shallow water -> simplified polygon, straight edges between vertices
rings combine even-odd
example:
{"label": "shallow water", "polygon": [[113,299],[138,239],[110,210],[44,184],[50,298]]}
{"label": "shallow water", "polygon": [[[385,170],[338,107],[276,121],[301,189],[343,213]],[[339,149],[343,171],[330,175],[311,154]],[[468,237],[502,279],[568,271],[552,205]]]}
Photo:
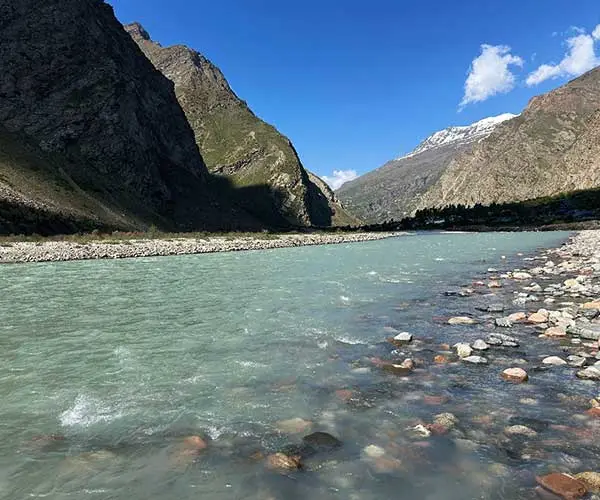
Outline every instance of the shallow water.
{"label": "shallow water", "polygon": [[[494,351],[488,367],[431,364],[440,344],[485,337],[490,326],[459,327],[440,324],[434,318],[474,312],[473,306],[488,297],[464,299],[443,296],[443,292],[485,276],[488,266],[506,269],[523,261],[515,254],[558,245],[567,233],[428,234],[357,244],[206,255],[125,260],[1,266],[0,308],[0,498],[192,499],[396,498],[405,499],[528,498],[535,472],[595,462],[596,450],[568,439],[550,426],[533,442],[505,442],[499,435],[511,416],[520,415],[575,427],[582,425],[560,393],[594,396],[595,386],[587,384],[565,387],[573,375],[557,370],[540,373],[534,385],[506,386],[497,374],[515,359],[556,353],[531,335],[532,348]],[[328,431],[344,443],[340,449],[309,458],[302,472],[281,475],[267,470],[255,452],[271,453],[303,438],[278,431],[276,421],[298,417],[314,422],[309,431]],[[374,357],[390,358],[393,347],[384,342],[395,330],[412,332],[420,341],[405,349],[405,357],[424,360],[424,366],[407,378],[384,373],[369,360]],[[405,429],[448,410],[461,420],[454,434],[419,440]],[[209,448],[193,460],[181,452],[181,438],[197,434],[208,437]],[[372,443],[387,450],[383,460],[369,459],[361,450]],[[508,296],[496,300],[510,305]]]}

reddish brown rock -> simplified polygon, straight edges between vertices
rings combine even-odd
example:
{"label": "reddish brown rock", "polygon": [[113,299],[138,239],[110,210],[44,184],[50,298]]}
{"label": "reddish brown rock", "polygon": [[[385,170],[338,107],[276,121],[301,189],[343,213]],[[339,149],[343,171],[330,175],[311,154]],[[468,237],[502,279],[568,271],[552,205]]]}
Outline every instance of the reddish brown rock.
{"label": "reddish brown rock", "polygon": [[434,357],[433,361],[437,364],[446,364],[450,361],[449,360],[446,356],[442,355],[438,355]]}
{"label": "reddish brown rock", "polygon": [[424,404],[435,406],[436,405],[441,405],[447,403],[449,399],[447,396],[437,396],[425,395],[422,400]]}
{"label": "reddish brown rock", "polygon": [[302,468],[301,462],[299,456],[289,456],[282,453],[276,453],[268,456],[266,460],[266,467],[271,470],[282,472],[294,471]]}
{"label": "reddish brown rock", "polygon": [[346,389],[336,390],[335,393],[336,397],[341,400],[345,402],[350,400],[352,398],[353,394],[354,393],[350,390]]}
{"label": "reddish brown rock", "polygon": [[522,383],[528,381],[528,375],[526,371],[520,368],[508,368],[502,372],[501,377],[505,380],[515,383]]}
{"label": "reddish brown rock", "polygon": [[509,320],[514,323],[515,322],[523,321],[527,319],[527,315],[523,312],[518,312],[510,315],[508,317]]}
{"label": "reddish brown rock", "polygon": [[561,497],[566,500],[575,500],[584,497],[587,493],[587,488],[583,483],[572,476],[562,473],[553,473],[548,475],[535,477],[538,484],[547,490]]}
{"label": "reddish brown rock", "polygon": [[562,338],[567,336],[566,331],[564,328],[560,327],[551,327],[547,329],[546,330],[544,334],[546,337],[555,338]]}
{"label": "reddish brown rock", "polygon": [[600,407],[593,407],[585,412],[586,414],[587,415],[593,417],[600,418]]}
{"label": "reddish brown rock", "polygon": [[434,435],[442,435],[446,434],[449,430],[447,427],[440,423],[432,423],[434,424],[430,424],[426,425],[426,428]]}

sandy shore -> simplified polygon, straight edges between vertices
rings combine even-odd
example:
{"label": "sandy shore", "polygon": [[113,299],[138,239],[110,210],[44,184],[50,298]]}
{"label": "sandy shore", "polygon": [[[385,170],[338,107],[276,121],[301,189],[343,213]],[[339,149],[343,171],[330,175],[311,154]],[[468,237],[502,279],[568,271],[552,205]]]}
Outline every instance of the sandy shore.
{"label": "sandy shore", "polygon": [[0,263],[52,262],[61,261],[132,258],[162,256],[273,249],[290,247],[352,243],[378,240],[406,235],[404,232],[383,232],[379,233],[303,234],[290,234],[267,237],[242,237],[218,236],[203,238],[139,239],[108,241],[101,240],[84,243],[69,241],[9,242],[0,245]]}

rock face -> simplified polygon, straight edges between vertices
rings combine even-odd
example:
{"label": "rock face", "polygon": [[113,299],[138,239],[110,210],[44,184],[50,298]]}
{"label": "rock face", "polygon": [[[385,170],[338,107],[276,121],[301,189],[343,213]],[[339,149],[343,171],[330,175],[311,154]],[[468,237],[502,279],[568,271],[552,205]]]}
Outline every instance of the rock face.
{"label": "rock face", "polygon": [[497,202],[519,201],[558,194],[580,189],[587,189],[600,186],[600,68],[596,68],[561,87],[546,94],[533,98],[521,115],[498,126],[489,137],[453,160],[445,171],[419,202],[419,208],[444,206],[454,204],[472,205],[477,203],[486,204]]}
{"label": "rock face", "polygon": [[426,139],[409,155],[391,161],[379,168],[343,185],[336,193],[351,212],[370,222],[376,223],[392,219],[399,220],[411,214],[420,205],[420,199],[432,185],[436,183],[445,170],[458,155],[471,149],[475,144],[491,134],[499,124],[516,116],[509,114],[488,118],[465,127],[451,127],[435,133]]}
{"label": "rock face", "polygon": [[284,221],[293,225],[314,226],[344,225],[358,222],[348,215],[325,183],[304,169],[291,142],[274,128],[257,117],[244,102],[233,92],[221,71],[207,59],[196,51],[181,45],[165,47],[151,40],[149,35],[140,24],[134,23],[124,27],[155,67],[174,83],[176,95],[194,132],[196,141],[211,173],[231,179],[235,187],[245,191],[245,198],[238,201],[246,208],[262,219],[268,219],[278,223]]}
{"label": "rock face", "polygon": [[64,229],[98,227],[142,229],[153,223],[162,228],[182,230],[245,227],[261,227],[258,222],[241,211],[237,213],[230,203],[212,193],[208,186],[209,174],[195,143],[193,133],[175,97],[171,83],[150,64],[123,30],[109,6],[100,0],[49,0],[41,3],[33,0],[0,0],[0,66],[4,69],[0,87],[0,232],[56,232]]}

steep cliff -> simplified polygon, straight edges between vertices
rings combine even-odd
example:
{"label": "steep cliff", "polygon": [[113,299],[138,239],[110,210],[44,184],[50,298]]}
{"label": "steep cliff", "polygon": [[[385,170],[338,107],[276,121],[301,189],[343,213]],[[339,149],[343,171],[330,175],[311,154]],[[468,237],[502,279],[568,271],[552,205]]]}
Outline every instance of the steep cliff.
{"label": "steep cliff", "polygon": [[152,224],[168,229],[216,229],[238,227],[260,227],[256,221],[208,188],[209,174],[196,145],[194,135],[174,94],[172,83],[157,71],[123,30],[110,7],[100,0],[0,0],[0,65],[3,73],[0,82],[0,232],[56,232],[55,221],[67,221],[71,229],[97,227],[140,229]]}
{"label": "steep cliff", "polygon": [[282,217],[291,224],[306,226],[327,226],[351,220],[339,204],[330,204],[328,197],[322,193],[314,192],[321,189],[310,181],[309,174],[303,167],[291,142],[273,127],[257,117],[246,104],[233,92],[221,71],[205,57],[194,50],[181,45],[165,47],[153,41],[145,29],[137,22],[124,27],[156,68],[174,83],[178,99],[195,134],[196,141],[211,173],[229,178],[238,188],[256,188],[270,196],[270,204],[261,200],[258,204],[251,198],[241,201],[247,209],[264,218],[278,219]]}

